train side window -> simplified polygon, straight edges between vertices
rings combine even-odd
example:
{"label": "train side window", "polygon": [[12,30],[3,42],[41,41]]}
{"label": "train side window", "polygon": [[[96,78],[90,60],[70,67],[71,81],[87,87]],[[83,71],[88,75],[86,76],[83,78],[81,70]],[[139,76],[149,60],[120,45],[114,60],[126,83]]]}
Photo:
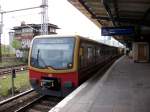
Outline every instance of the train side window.
{"label": "train side window", "polygon": [[95,58],[96,54],[96,48],[93,48],[93,55]]}
{"label": "train side window", "polygon": [[98,49],[96,48],[95,56],[98,57]]}
{"label": "train side window", "polygon": [[86,44],[83,42],[82,42],[80,47],[79,50],[79,58],[80,56],[79,63],[79,68],[82,68],[87,66],[87,51]]}
{"label": "train side window", "polygon": [[100,49],[97,49],[97,55],[99,58],[100,54]]}
{"label": "train side window", "polygon": [[99,50],[100,49],[96,48],[95,53],[95,58],[96,64],[98,62],[99,56]]}
{"label": "train side window", "polygon": [[90,59],[91,58],[93,53],[92,54],[92,49],[93,48],[89,47],[88,47],[87,51],[88,49],[87,58]]}
{"label": "train side window", "polygon": [[101,56],[101,49],[99,47],[99,56]]}
{"label": "train side window", "polygon": [[93,51],[92,47],[88,47],[87,51],[87,55],[88,63],[92,63]]}
{"label": "train side window", "polygon": [[96,61],[98,59],[99,55],[99,50],[100,49],[96,48],[95,53]]}

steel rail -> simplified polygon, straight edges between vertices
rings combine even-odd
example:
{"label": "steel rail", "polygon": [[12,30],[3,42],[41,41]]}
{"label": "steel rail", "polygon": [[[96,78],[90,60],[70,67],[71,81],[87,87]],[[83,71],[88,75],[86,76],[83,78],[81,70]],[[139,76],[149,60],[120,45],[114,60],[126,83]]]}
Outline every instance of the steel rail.
{"label": "steel rail", "polygon": [[30,90],[24,92],[13,97],[12,97],[0,102],[0,106],[1,106],[10,102],[17,99],[18,98],[19,98],[30,93],[34,91],[34,89],[30,89]]}
{"label": "steel rail", "polygon": [[44,96],[40,96],[40,97],[35,99],[31,102],[24,106],[13,112],[23,112],[30,108],[31,107],[36,103],[42,99],[43,97],[44,99]]}
{"label": "steel rail", "polygon": [[[16,72],[18,72],[28,70],[28,67],[26,66],[23,66],[19,67],[11,67],[3,69],[0,69],[0,76],[5,75],[3,74],[8,74],[12,72],[12,68],[14,68]],[[22,68],[24,69],[21,69]]]}

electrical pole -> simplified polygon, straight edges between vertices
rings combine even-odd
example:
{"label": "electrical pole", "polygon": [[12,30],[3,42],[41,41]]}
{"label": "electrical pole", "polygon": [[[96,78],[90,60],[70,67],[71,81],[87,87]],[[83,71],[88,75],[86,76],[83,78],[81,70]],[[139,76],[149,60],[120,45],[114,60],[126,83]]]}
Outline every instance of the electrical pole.
{"label": "electrical pole", "polygon": [[42,0],[42,5],[41,6],[42,10],[41,14],[42,12],[41,19],[42,22],[41,27],[41,35],[47,35],[48,33],[48,0]]}
{"label": "electrical pole", "polygon": [[42,18],[43,16],[43,22],[41,23],[44,23],[40,25],[43,26],[41,28],[43,32],[46,32],[42,34],[48,34],[48,15],[47,17],[48,13],[48,0],[42,0],[42,5],[36,7],[32,7],[20,9],[8,11],[2,11],[1,5],[0,8],[0,17],[1,15],[0,19],[1,17],[0,24],[0,62],[2,62],[2,48],[1,41],[1,37],[3,30],[3,15],[7,13],[9,13],[21,11],[34,9],[38,8],[42,8],[43,12]]}
{"label": "electrical pole", "polygon": [[[0,62],[2,62],[2,48],[1,41],[1,37],[3,30],[3,13],[1,13],[0,17],[1,15],[0,19],[1,17],[0,26]],[[1,5],[0,8],[0,13],[2,9],[1,10]]]}

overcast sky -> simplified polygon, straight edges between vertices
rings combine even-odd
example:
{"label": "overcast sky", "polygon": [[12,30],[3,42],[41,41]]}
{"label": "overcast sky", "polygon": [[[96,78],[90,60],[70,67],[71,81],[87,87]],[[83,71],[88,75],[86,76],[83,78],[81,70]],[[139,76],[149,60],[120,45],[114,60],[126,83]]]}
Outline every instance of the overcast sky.
{"label": "overcast sky", "polygon": [[[100,29],[96,26],[75,8],[66,0],[48,0],[49,4],[48,17],[49,15],[49,23],[55,24],[62,29],[57,32],[60,34],[77,34],[88,37],[92,37],[94,39],[100,39],[101,35]],[[21,21],[25,21],[26,24],[33,23],[41,23],[41,13],[40,15],[41,9],[33,9],[35,10],[30,10],[26,11],[4,14],[4,28],[2,37],[2,41],[4,44],[4,42],[8,44],[8,31],[15,26],[19,26],[21,22]],[[41,5],[42,1],[43,0],[0,0],[0,3],[3,11],[13,10],[18,9],[32,7]]]}

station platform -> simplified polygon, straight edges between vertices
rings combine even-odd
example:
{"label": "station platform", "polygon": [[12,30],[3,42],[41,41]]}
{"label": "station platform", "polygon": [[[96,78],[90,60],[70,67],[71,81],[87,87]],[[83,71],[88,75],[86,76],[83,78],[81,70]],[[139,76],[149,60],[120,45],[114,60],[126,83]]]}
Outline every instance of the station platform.
{"label": "station platform", "polygon": [[123,56],[114,63],[102,77],[98,73],[93,77],[84,83],[82,85],[69,95],[57,105],[48,112],[150,112],[150,64],[148,63],[134,63],[132,59],[130,59],[126,56]]}

